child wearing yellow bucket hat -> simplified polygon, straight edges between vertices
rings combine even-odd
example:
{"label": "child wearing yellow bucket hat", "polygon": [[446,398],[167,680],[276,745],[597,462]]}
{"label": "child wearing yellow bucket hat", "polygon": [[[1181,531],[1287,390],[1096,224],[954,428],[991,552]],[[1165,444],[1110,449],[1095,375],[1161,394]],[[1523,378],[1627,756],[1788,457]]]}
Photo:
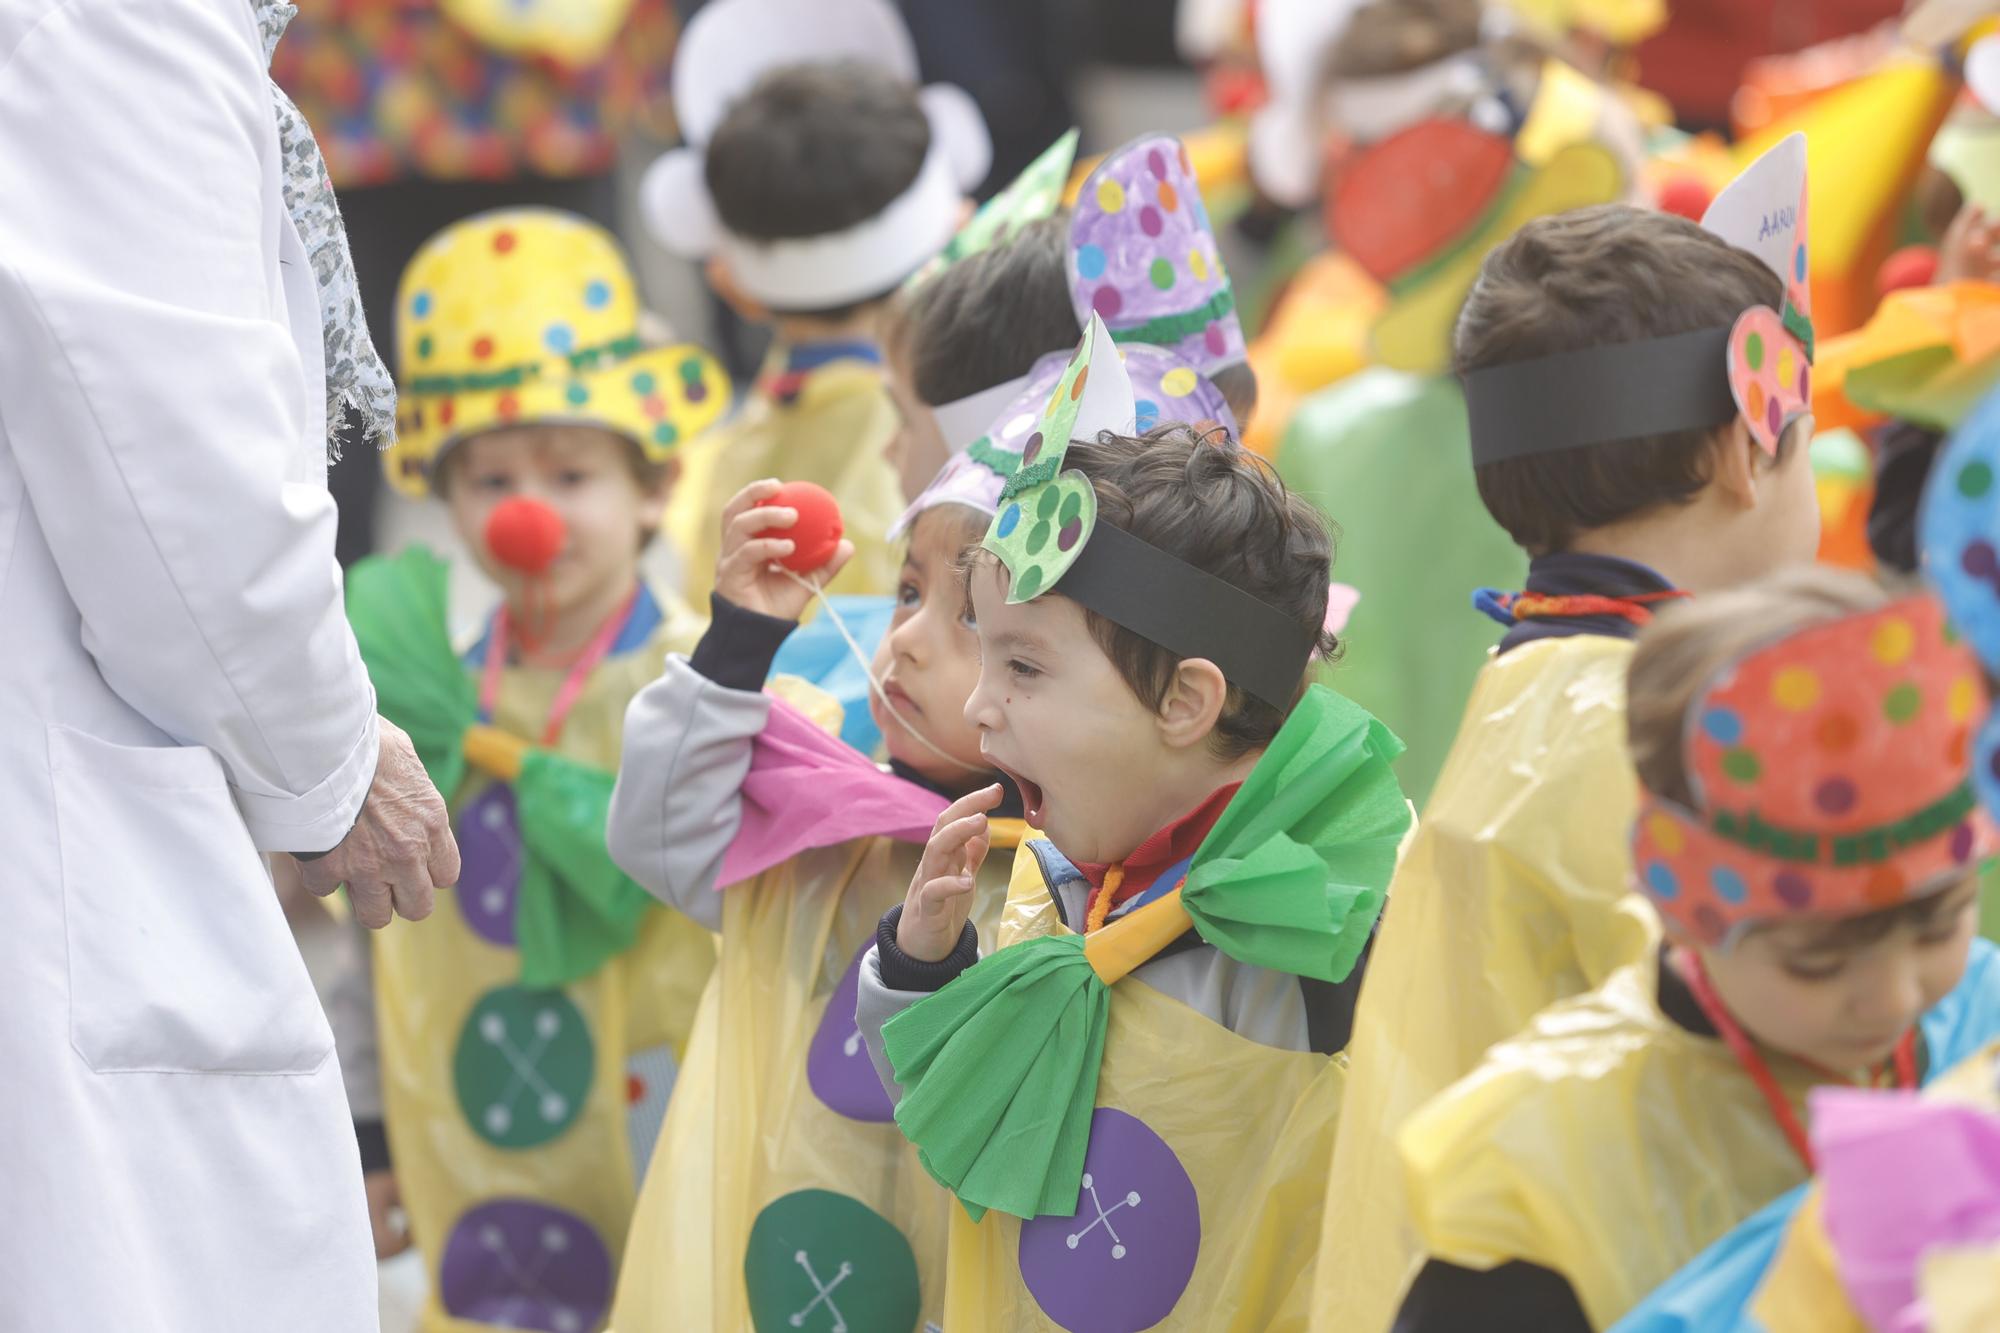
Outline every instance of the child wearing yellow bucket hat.
{"label": "child wearing yellow bucket hat", "polygon": [[1666,940],[1592,992],[1551,1008],[1410,1121],[1399,1141],[1424,1260],[1394,1326],[1403,1333],[1440,1333],[1472,1326],[1556,1333],[1606,1329],[1707,1245],[1812,1173],[1805,1094],[1815,1086],[1885,1082],[1912,1089],[1932,1058],[1955,1059],[1928,1017],[1964,984],[1991,986],[1984,963],[1974,969],[1978,869],[2000,843],[1972,788],[1973,738],[1986,700],[1978,663],[1930,595],[1896,597],[1854,573],[1804,567],[1681,608],[1642,634],[1630,671],[1630,746],[1643,791],[1630,835],[1636,885],[1663,918]]}
{"label": "child wearing yellow bucket hat", "polygon": [[385,715],[407,729],[452,810],[465,865],[460,885],[430,920],[377,937],[374,959],[388,1145],[403,1201],[430,1274],[427,1333],[494,1327],[597,1328],[605,1316],[635,1194],[715,949],[707,930],[653,900],[610,862],[603,840],[626,706],[671,650],[691,647],[703,624],[670,593],[649,587],[638,569],[676,471],[678,450],[725,411],[731,387],[715,361],[695,346],[649,347],[640,335],[636,284],[614,240],[594,223],[554,210],[522,209],[481,214],[441,231],[411,261],[398,291],[401,436],[384,461],[399,491],[441,500],[472,559],[504,595],[468,641],[454,637],[448,563],[421,547],[358,565],[348,579],[348,611]]}

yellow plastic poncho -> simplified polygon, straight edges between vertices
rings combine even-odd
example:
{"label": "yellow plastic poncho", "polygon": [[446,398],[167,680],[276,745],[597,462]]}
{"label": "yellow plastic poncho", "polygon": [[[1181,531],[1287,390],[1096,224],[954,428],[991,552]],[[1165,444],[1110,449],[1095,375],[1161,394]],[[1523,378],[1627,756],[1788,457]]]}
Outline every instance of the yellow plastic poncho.
{"label": "yellow plastic poncho", "polygon": [[[1346,1073],[1343,1057],[1273,1048],[1238,1035],[1132,976],[1113,988],[1078,1214],[1072,1218],[1041,1217],[1030,1223],[993,1211],[975,1225],[963,1208],[952,1208],[945,1328],[954,1333],[1097,1333],[1108,1329],[1235,1333],[1304,1329],[1324,1180]],[[1063,930],[1034,856],[1019,856],[999,934],[1001,945]]]}
{"label": "yellow plastic poncho", "polygon": [[[648,911],[637,943],[590,975],[556,990],[525,990],[512,937],[505,868],[475,859],[467,820],[504,835],[514,819],[504,791],[475,771],[450,802],[468,859],[462,883],[425,922],[397,922],[374,938],[385,1114],[403,1200],[431,1282],[423,1318],[424,1333],[469,1333],[541,1319],[574,1319],[579,1333],[598,1327],[609,1304],[638,1184],[715,953],[711,934],[665,906]],[[689,652],[703,625],[691,613],[672,610],[643,649],[605,659],[585,685],[554,748],[565,755],[616,771],[626,704],[656,676],[668,651]],[[564,672],[511,668],[504,671],[492,723],[512,735],[538,739]]]}
{"label": "yellow plastic poncho", "polygon": [[[721,959],[703,998],[687,1057],[633,1223],[611,1326],[618,1331],[847,1329],[901,1333],[941,1317],[948,1194],[925,1173],[891,1118],[892,1108],[854,1025],[856,973],[883,913],[903,899],[923,848],[882,838],[869,838],[803,854],[724,892]],[[1025,829],[1019,821],[997,820],[972,915],[985,949],[992,946],[1010,863]]]}
{"label": "yellow plastic poncho", "polygon": [[[1414,1116],[1399,1138],[1412,1217],[1424,1255],[1478,1270],[1518,1259],[1556,1271],[1567,1279],[1595,1329],[1607,1328],[1662,1282],[1751,1214],[1806,1178],[1806,1170],[1759,1091],[1721,1039],[1692,1034],[1662,1013],[1658,1004],[1658,952],[1652,951],[1597,990],[1551,1008],[1518,1036],[1493,1048],[1480,1068]],[[1774,1056],[1771,1072],[1803,1118],[1806,1091],[1826,1079],[1794,1060]]]}
{"label": "yellow plastic poncho", "polygon": [[1331,1173],[1314,1297],[1314,1327],[1326,1333],[1377,1333],[1388,1328],[1419,1256],[1395,1148],[1396,1132],[1426,1101],[1475,1068],[1490,1046],[1516,1032],[1549,1003],[1584,992],[1648,952],[1659,931],[1650,909],[1624,889],[1631,877],[1628,836],[1638,797],[1625,739],[1625,673],[1632,649],[1624,640],[1588,635],[1529,643],[1490,661],[1477,680],[1455,743],[1391,888],[1362,989],[1348,1055],[1351,1067]]}
{"label": "yellow plastic poncho", "polygon": [[664,529],[681,562],[684,596],[705,607],[719,556],[722,508],[745,484],[764,478],[813,482],[826,488],[840,504],[846,537],[856,545],[856,556],[828,588],[829,594],[886,595],[894,592],[901,563],[901,550],[887,535],[906,505],[898,469],[887,453],[901,421],[878,364],[858,358],[836,359],[802,374],[795,395],[782,399],[772,394],[769,382],[784,367],[784,350],[776,349],[737,417],[683,446],[683,473],[670,498]]}

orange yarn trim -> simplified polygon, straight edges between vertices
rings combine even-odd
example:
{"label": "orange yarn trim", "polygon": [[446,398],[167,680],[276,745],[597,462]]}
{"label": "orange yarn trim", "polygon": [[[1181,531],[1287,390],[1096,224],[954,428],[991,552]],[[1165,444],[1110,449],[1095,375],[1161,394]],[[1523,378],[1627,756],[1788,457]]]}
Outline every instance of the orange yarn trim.
{"label": "orange yarn trim", "polygon": [[1103,883],[1091,898],[1086,915],[1085,934],[1096,931],[1104,925],[1113,904],[1113,900],[1125,877],[1122,863],[1113,865],[1106,870]]}

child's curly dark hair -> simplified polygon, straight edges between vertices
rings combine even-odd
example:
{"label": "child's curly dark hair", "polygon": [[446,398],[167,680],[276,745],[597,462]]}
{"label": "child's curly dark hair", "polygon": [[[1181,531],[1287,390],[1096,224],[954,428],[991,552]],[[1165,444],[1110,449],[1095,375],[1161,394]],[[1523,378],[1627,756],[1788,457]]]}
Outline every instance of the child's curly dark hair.
{"label": "child's curly dark hair", "polygon": [[[1100,522],[1107,522],[1275,607],[1309,630],[1316,640],[1315,659],[1336,660],[1342,645],[1324,626],[1336,534],[1327,517],[1288,489],[1267,461],[1241,448],[1220,429],[1167,423],[1134,437],[1106,432],[1094,440],[1073,442],[1063,465],[1089,478],[1097,495]],[[1090,631],[1140,701],[1156,711],[1164,701],[1182,657],[1086,609]],[[1233,684],[1211,742],[1218,757],[1231,760],[1269,745],[1290,712],[1257,699]],[[1293,704],[1309,683],[1303,674]]]}

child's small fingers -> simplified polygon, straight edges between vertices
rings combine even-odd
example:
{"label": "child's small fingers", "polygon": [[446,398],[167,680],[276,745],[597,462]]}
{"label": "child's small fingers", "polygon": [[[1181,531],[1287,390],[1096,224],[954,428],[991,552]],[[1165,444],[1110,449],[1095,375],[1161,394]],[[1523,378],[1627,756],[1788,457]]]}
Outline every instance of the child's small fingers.
{"label": "child's small fingers", "polygon": [[732,542],[750,541],[766,532],[790,529],[797,523],[798,513],[795,509],[781,506],[750,508],[732,519],[725,531],[725,540]]}
{"label": "child's small fingers", "polygon": [[962,864],[965,849],[974,838],[985,834],[986,818],[983,814],[974,814],[948,824],[933,835],[926,847],[922,862],[922,873],[933,876],[953,872]]}
{"label": "child's small fingers", "polygon": [[953,875],[934,878],[924,884],[918,895],[918,906],[921,917],[932,918],[949,912],[956,901],[973,893],[974,881],[971,876]]}
{"label": "child's small fingers", "polygon": [[739,549],[744,559],[760,567],[779,561],[793,554],[797,543],[787,538],[758,539],[747,543]]}
{"label": "child's small fingers", "polygon": [[959,798],[948,806],[939,816],[934,826],[934,836],[950,825],[974,813],[990,812],[999,805],[1004,795],[1001,785],[994,783]]}
{"label": "child's small fingers", "polygon": [[741,489],[726,504],[721,515],[725,528],[743,513],[757,507],[777,492],[781,484],[775,479],[767,478],[753,481]]}

